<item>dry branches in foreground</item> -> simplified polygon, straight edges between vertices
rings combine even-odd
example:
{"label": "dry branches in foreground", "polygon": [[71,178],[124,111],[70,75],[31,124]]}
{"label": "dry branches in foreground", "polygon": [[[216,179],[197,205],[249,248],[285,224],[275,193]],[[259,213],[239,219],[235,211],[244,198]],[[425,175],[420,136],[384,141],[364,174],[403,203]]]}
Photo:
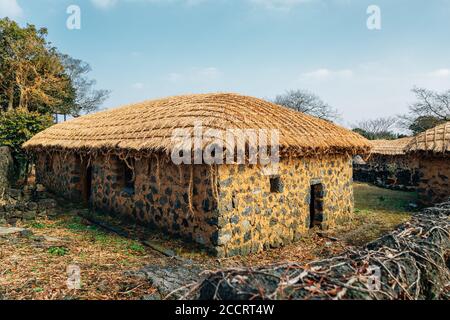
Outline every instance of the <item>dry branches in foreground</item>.
{"label": "dry branches in foreground", "polygon": [[289,263],[253,268],[234,268],[214,272],[190,291],[186,298],[237,300],[260,299],[429,299],[447,299],[450,275],[448,265],[450,242],[449,234],[450,228],[449,214],[450,210],[450,202],[423,211],[391,233],[382,237],[359,250],[350,249],[338,256],[304,265],[296,263]]}

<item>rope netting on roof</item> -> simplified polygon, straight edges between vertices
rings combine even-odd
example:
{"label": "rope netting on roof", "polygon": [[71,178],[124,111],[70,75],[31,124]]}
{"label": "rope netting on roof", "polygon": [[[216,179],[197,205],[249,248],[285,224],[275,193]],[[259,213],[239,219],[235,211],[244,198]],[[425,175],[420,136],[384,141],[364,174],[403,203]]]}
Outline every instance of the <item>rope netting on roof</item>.
{"label": "rope netting on roof", "polygon": [[[260,99],[233,94],[224,94],[218,93],[180,96],[148,101],[77,118],[54,126],[40,133],[24,144],[24,148],[36,150],[51,149],[61,149],[91,152],[95,150],[131,150],[135,152],[151,151],[155,152],[170,152],[175,146],[173,135],[175,129],[185,129],[188,134],[195,135],[196,125],[200,122],[204,133],[213,128],[223,135],[223,145],[227,146],[226,134],[228,130],[238,129],[265,130],[279,130],[279,145],[290,154],[298,156],[314,152],[332,152],[366,153],[371,147],[366,139],[355,133],[331,123]],[[213,141],[217,141],[217,137],[203,136],[200,148],[204,148]],[[236,143],[248,143],[246,135],[236,135]]]}
{"label": "rope netting on roof", "polygon": [[420,134],[413,138],[411,142],[407,145],[406,150],[407,152],[426,151],[436,153],[445,153],[450,151],[450,122],[448,122],[443,124],[439,125]]}

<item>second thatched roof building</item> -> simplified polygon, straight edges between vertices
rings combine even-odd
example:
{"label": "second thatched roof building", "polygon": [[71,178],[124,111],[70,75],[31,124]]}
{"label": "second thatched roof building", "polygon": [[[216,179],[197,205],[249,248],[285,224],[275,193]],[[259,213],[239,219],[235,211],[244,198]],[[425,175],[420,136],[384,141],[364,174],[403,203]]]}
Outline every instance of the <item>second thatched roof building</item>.
{"label": "second thatched roof building", "polygon": [[408,144],[405,149],[408,155],[416,157],[419,161],[420,179],[418,188],[420,199],[423,205],[431,205],[449,200],[450,194],[450,122],[447,122],[426,131],[413,138]]}

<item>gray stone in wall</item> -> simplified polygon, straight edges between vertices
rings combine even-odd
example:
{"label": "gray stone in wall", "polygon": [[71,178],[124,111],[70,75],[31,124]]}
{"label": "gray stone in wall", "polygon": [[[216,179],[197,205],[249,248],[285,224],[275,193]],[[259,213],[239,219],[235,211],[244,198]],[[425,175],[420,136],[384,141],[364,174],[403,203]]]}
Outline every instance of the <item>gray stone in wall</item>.
{"label": "gray stone in wall", "polygon": [[13,160],[11,156],[10,149],[7,147],[0,147],[0,195],[4,190],[9,187],[9,180],[12,172]]}

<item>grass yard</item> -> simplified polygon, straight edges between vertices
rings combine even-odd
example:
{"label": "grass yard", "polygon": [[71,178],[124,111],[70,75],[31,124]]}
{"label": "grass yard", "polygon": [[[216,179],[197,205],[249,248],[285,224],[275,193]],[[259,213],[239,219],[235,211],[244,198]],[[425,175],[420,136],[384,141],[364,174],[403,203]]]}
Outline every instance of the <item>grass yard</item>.
{"label": "grass yard", "polygon": [[413,192],[394,191],[366,184],[356,183],[354,185],[355,209],[355,216],[352,222],[347,226],[343,226],[334,231],[337,238],[341,234],[342,239],[350,245],[362,245],[373,240],[390,231],[410,218],[414,210],[415,205],[417,201],[417,194]]}

